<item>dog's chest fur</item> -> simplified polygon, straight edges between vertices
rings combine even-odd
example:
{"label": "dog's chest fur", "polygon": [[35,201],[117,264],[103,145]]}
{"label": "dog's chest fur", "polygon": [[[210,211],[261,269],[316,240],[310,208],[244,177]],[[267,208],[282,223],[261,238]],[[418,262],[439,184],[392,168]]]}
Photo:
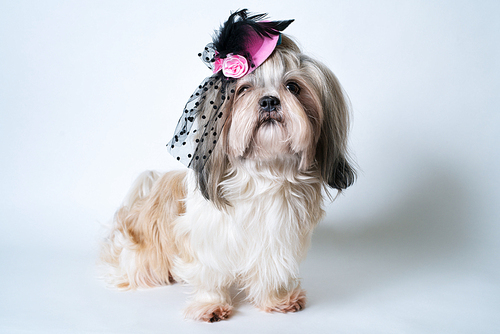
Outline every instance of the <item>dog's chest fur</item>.
{"label": "dog's chest fur", "polygon": [[[225,210],[219,210],[210,202],[206,200],[196,188],[196,183],[192,174],[187,175],[188,193],[186,204],[186,214],[180,218],[175,229],[190,245],[196,263],[200,261],[218,273],[223,273],[230,279],[244,277],[254,272],[273,271],[276,276],[282,276],[278,271],[287,270],[298,271],[298,265],[309,244],[312,229],[323,216],[321,186],[317,176],[297,172],[297,167],[285,161],[279,164],[259,164],[248,162],[232,169],[221,184],[221,192],[230,204]],[[188,263],[182,263],[183,268]]]}

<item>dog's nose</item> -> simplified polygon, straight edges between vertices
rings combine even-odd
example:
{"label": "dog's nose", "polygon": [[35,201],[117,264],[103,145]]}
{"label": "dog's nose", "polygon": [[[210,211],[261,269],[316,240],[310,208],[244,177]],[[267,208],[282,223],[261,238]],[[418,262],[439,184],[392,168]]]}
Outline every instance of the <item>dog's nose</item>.
{"label": "dog's nose", "polygon": [[271,96],[266,96],[262,98],[261,98],[259,102],[259,104],[261,108],[262,111],[270,112],[272,111],[276,111],[277,107],[280,105],[280,101],[277,97]]}

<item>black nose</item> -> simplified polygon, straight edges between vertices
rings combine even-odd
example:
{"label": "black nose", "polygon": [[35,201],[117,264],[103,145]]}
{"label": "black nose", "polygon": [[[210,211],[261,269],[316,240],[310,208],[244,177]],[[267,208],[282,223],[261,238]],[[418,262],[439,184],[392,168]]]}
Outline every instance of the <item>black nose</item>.
{"label": "black nose", "polygon": [[261,98],[259,102],[259,104],[261,108],[262,111],[270,112],[272,111],[276,111],[277,108],[280,104],[280,100],[277,98],[273,96],[266,96],[262,98]]}

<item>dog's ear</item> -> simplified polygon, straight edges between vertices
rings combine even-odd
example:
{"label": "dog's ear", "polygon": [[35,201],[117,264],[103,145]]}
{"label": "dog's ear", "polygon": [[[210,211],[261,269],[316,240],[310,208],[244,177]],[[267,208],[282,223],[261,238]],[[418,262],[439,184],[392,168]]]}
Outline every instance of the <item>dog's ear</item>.
{"label": "dog's ear", "polygon": [[222,144],[217,144],[213,152],[204,164],[200,161],[193,161],[191,168],[195,171],[198,188],[206,199],[212,202],[218,209],[223,209],[228,203],[220,192],[220,183],[224,175],[224,171],[227,169],[228,161],[227,157],[221,148],[224,145]]}
{"label": "dog's ear", "polygon": [[356,174],[355,170],[351,165],[347,158],[337,148],[333,136],[326,135],[322,135],[318,144],[316,152],[316,159],[323,181],[329,186],[340,191],[347,188],[353,184],[356,178]]}
{"label": "dog's ear", "polygon": [[357,174],[348,159],[347,146],[347,137],[349,129],[349,111],[347,99],[336,77],[327,67],[320,63],[313,61],[322,74],[321,97],[321,101],[323,112],[323,122],[320,137],[316,149],[315,158],[324,182],[331,187],[340,191],[350,186],[354,183]]}
{"label": "dog's ear", "polygon": [[334,162],[330,171],[329,171],[328,179],[324,178],[329,186],[336,189],[340,191],[347,188],[353,184],[356,176],[355,171],[348,161],[344,157],[340,157]]}

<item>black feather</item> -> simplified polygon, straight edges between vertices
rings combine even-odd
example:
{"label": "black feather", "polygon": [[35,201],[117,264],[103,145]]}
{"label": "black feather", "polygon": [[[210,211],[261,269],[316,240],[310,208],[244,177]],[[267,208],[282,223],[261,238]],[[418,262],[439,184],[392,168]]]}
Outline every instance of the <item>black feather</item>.
{"label": "black feather", "polygon": [[220,58],[224,58],[229,54],[244,54],[246,47],[246,43],[249,32],[253,31],[262,37],[270,37],[274,35],[277,35],[291,24],[295,20],[276,21],[260,22],[267,17],[267,14],[261,14],[249,15],[248,10],[246,9],[242,9],[231,14],[226,22],[221,27],[213,38],[213,46],[218,53]]}

